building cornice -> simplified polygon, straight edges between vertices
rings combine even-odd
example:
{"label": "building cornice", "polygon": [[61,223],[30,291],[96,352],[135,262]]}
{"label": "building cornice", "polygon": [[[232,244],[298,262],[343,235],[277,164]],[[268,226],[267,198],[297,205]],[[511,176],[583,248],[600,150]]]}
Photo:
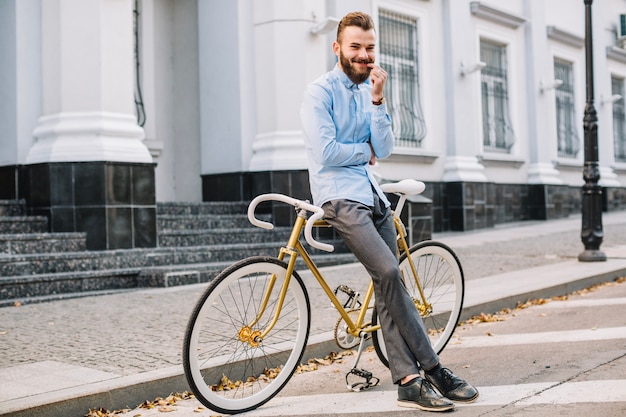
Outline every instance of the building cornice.
{"label": "building cornice", "polygon": [[615,46],[608,46],[606,49],[606,54],[607,58],[622,63],[626,63],[626,51],[622,48]]}
{"label": "building cornice", "polygon": [[470,7],[471,13],[475,16],[510,28],[515,29],[522,25],[526,20],[525,18],[508,12],[485,5],[478,1],[470,2]]}
{"label": "building cornice", "polygon": [[548,38],[577,48],[580,48],[584,47],[584,38],[574,34],[565,31],[558,28],[554,26],[547,26],[547,34]]}

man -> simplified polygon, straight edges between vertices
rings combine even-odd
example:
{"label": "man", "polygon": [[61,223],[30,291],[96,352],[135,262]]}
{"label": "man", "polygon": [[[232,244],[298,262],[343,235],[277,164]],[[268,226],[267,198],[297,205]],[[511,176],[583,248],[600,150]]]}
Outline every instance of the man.
{"label": "man", "polygon": [[[315,204],[323,207],[326,221],[336,229],[352,252],[368,271],[374,281],[376,306],[380,319],[393,381],[398,385],[398,405],[432,411],[446,411],[455,407],[451,401],[472,402],[480,395],[476,389],[440,365],[438,356],[431,347],[423,322],[403,284],[398,265],[396,235],[390,211],[390,204],[369,170],[378,158],[384,158],[391,155],[394,139],[383,95],[387,74],[375,61],[375,34],[373,20],[366,13],[356,12],[347,15],[340,21],[333,49],[339,60],[335,68],[312,83],[306,90],[301,109],[301,116],[307,152],[311,190]],[[420,368],[424,369],[424,378],[420,372]]]}

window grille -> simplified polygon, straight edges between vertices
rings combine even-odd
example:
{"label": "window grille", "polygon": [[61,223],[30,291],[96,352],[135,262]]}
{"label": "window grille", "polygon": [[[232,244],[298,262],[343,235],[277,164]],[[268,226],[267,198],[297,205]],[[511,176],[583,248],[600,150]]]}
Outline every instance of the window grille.
{"label": "window grille", "polygon": [[612,90],[612,94],[622,96],[622,98],[614,102],[612,108],[613,124],[614,156],[615,160],[619,162],[626,162],[626,115],[624,103],[624,79],[615,77],[611,77]]}
{"label": "window grille", "polygon": [[555,90],[556,100],[558,155],[562,157],[576,157],[580,149],[580,140],[577,129],[578,124],[575,113],[574,87],[573,74],[573,67],[572,63],[555,58],[554,65],[554,73],[555,79],[561,80],[562,84]]}
{"label": "window grille", "polygon": [[380,40],[379,52],[381,65],[388,73],[384,94],[386,99],[388,112],[392,121],[392,126],[397,146],[408,147],[419,147],[426,134],[426,127],[420,100],[421,89],[419,83],[417,19],[399,14],[381,10],[379,14]]}
{"label": "window grille", "polygon": [[515,142],[515,137],[509,113],[506,46],[482,40],[480,44],[480,60],[486,63],[486,67],[482,69],[481,74],[482,117],[483,135],[483,146],[486,151],[509,152]]}

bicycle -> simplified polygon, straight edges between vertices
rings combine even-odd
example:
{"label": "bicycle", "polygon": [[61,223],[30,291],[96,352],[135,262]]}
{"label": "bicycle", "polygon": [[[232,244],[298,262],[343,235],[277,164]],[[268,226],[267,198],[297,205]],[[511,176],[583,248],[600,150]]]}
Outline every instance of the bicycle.
{"label": "bicycle", "polygon": [[[357,367],[365,340],[371,337],[377,356],[388,367],[388,362],[384,343],[375,308],[372,304],[374,292],[371,280],[362,300],[348,287],[332,290],[300,240],[301,233],[312,247],[331,252],[334,246],[313,239],[313,227],[329,227],[322,218],[324,210],[309,203],[281,194],[264,194],[255,198],[248,207],[248,219],[256,226],[271,230],[273,224],[256,218],[255,209],[263,201],[279,201],[293,206],[297,213],[288,243],[280,249],[278,257],[255,256],[244,259],[228,267],[213,279],[194,307],[185,332],[183,354],[184,371],[191,390],[202,404],[219,413],[232,414],[253,410],[269,401],[287,384],[302,359],[309,335],[311,307],[307,290],[295,267],[300,256],[340,315],[335,331],[336,340],[340,347],[359,345],[354,365],[346,377],[348,388],[356,391],[376,385],[379,380],[369,372]],[[433,241],[424,241],[409,247],[406,238],[406,229],[400,218],[407,197],[423,192],[425,184],[414,180],[383,184],[381,188],[387,193],[397,194],[399,199],[393,212],[393,219],[398,232],[399,262],[406,285],[426,325],[434,349],[439,354],[449,341],[459,320],[464,298],[464,277],[460,262],[455,253],[445,244]],[[348,384],[349,377],[363,378],[364,382]],[[342,303],[339,292],[347,296],[348,300]]]}

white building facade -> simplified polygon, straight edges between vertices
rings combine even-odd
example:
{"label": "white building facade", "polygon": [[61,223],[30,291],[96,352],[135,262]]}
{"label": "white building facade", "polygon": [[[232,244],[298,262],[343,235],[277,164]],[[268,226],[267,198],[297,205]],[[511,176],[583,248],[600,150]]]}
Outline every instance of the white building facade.
{"label": "white building facade", "polygon": [[[303,136],[298,113],[305,86],[336,64],[331,45],[336,33],[336,21],[352,10],[371,13],[377,25],[379,63],[391,73],[385,92],[396,138],[394,154],[373,168],[383,180],[414,178],[426,182],[433,230],[472,230],[510,221],[563,217],[580,210],[580,191],[583,184],[584,147],[583,114],[586,100],[585,3],[581,0],[0,0],[0,199],[24,198],[33,213],[48,215],[53,231],[90,231],[92,249],[156,246],[156,201],[246,201],[263,192],[280,192],[307,199],[309,195]],[[594,104],[598,117],[599,163],[605,210],[626,209],[626,50],[619,16],[626,13],[624,0],[602,0],[593,3]]]}

